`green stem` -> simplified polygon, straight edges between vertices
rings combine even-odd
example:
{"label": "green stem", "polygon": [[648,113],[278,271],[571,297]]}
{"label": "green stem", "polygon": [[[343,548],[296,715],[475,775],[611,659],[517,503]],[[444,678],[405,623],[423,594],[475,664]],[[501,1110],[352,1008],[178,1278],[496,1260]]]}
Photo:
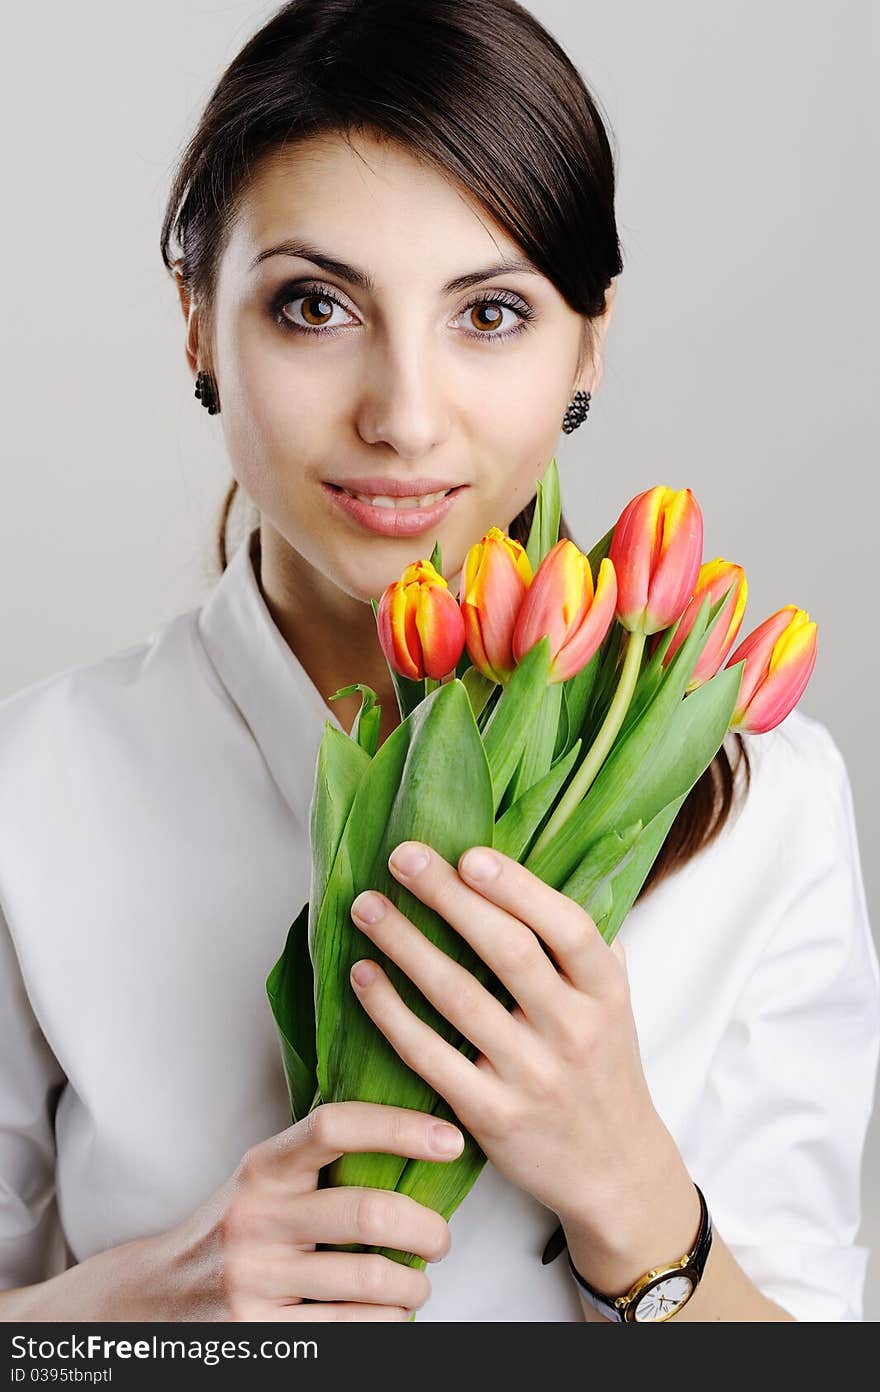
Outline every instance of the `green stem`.
{"label": "green stem", "polygon": [[637,684],[647,634],[630,631],[623,665],[617,689],[604,721],[592,745],[586,754],[574,777],[532,850],[531,855],[542,851],[573,813],[590,787],[620,730]]}
{"label": "green stem", "polygon": [[429,695],[441,685],[441,679],[434,679],[427,676],[424,679],[424,693],[426,697]]}

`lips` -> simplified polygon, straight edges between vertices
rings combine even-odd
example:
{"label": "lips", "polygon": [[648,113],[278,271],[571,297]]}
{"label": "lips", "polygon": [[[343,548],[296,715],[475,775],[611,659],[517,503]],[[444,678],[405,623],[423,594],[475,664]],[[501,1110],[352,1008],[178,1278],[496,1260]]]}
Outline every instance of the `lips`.
{"label": "lips", "polygon": [[418,498],[437,493],[447,493],[453,488],[461,486],[461,481],[452,480],[431,476],[405,480],[397,479],[392,476],[382,476],[377,475],[343,477],[323,481],[357,495],[366,496],[372,499],[378,496],[395,498],[406,497]]}
{"label": "lips", "polygon": [[[322,482],[322,488],[332,504],[340,508],[357,523],[375,533],[393,537],[408,537],[417,535],[434,527],[445,517],[467,485],[454,486],[435,500],[426,504],[423,500],[426,495],[419,495],[418,499],[400,493],[396,498],[388,494],[377,497],[357,497],[341,486]],[[422,486],[424,481],[419,480],[416,485]]]}
{"label": "lips", "polygon": [[420,507],[429,507],[441,501],[452,489],[444,489],[419,496],[380,494],[374,495],[345,488],[340,489],[349,496],[370,505],[387,509],[396,509],[410,510]]}

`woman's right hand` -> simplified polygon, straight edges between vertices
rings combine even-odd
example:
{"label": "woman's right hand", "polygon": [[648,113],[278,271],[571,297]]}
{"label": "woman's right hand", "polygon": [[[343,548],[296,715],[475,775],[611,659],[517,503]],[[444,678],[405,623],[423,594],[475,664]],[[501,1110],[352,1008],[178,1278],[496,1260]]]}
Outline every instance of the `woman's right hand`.
{"label": "woman's right hand", "polygon": [[[421,1112],[381,1104],[342,1102],[318,1106],[300,1122],[248,1149],[232,1177],[187,1219],[160,1237],[165,1259],[159,1257],[159,1274],[164,1276],[166,1312],[158,1318],[195,1321],[404,1321],[429,1298],[430,1284],[426,1273],[378,1254],[315,1250],[317,1244],[364,1244],[410,1251],[433,1263],[449,1251],[449,1228],[442,1216],[402,1194],[384,1190],[350,1187],[317,1189],[319,1170],[346,1152],[381,1152],[434,1161],[455,1159],[463,1144],[460,1131]],[[455,1143],[444,1149],[440,1137]]]}

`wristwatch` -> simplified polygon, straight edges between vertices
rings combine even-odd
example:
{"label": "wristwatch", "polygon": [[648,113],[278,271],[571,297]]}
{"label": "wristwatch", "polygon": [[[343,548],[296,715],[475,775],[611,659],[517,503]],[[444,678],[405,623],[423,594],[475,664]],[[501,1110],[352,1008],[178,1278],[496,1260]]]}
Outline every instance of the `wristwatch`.
{"label": "wristwatch", "polygon": [[603,1295],[588,1284],[574,1266],[569,1253],[569,1264],[573,1275],[588,1302],[604,1317],[615,1322],[656,1322],[668,1320],[678,1313],[692,1296],[702,1276],[712,1241],[712,1221],[703,1193],[695,1183],[701,1206],[701,1219],[698,1234],[692,1249],[677,1261],[648,1271],[641,1275],[625,1293],[616,1297]]}

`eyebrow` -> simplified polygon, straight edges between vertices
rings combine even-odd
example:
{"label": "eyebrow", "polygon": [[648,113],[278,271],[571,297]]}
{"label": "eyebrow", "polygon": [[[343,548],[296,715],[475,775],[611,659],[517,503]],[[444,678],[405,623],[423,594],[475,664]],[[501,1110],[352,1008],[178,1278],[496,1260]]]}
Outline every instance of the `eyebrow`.
{"label": "eyebrow", "polygon": [[[368,273],[305,242],[291,239],[259,252],[250,264],[251,271],[264,260],[277,255],[297,257],[310,261],[325,270],[371,293],[376,284]],[[510,258],[493,265],[455,277],[442,287],[442,294],[457,293],[483,281],[501,275],[513,273],[540,274],[537,268],[525,258]]]}

